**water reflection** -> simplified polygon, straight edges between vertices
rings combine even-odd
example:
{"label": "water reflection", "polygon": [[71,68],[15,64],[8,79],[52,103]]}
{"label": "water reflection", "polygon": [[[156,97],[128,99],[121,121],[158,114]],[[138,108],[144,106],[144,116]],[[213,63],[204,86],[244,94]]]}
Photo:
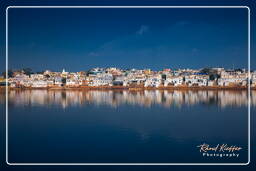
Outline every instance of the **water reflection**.
{"label": "water reflection", "polygon": [[[23,162],[84,162],[201,162],[240,162],[247,161],[248,122],[247,111],[247,91],[125,91],[88,91],[68,90],[64,91],[56,90],[14,90],[9,92],[9,111],[8,115],[9,133],[10,161]],[[228,158],[218,159],[202,157],[196,146],[205,142],[211,144],[225,143],[240,146],[244,149],[241,153],[239,158]],[[252,102],[255,106],[255,92],[252,92]],[[0,99],[4,104],[4,92]],[[227,106],[233,106],[231,108],[218,109]],[[39,154],[41,158],[35,157]]]}
{"label": "water reflection", "polygon": [[[10,90],[9,93],[9,104],[14,106],[19,105],[25,106],[27,105],[36,106],[59,105],[65,108],[69,106],[94,104],[92,105],[107,105],[112,107],[116,107],[120,105],[136,105],[146,107],[150,107],[153,105],[160,105],[167,108],[172,106],[193,105],[197,104],[212,105],[216,105],[220,107],[234,106],[238,107],[242,106],[246,106],[248,103],[248,96],[247,91],[213,91],[215,90],[209,91],[202,90],[194,91],[182,91],[176,90],[172,91],[164,90],[156,90],[152,91],[148,90],[142,91],[101,91],[97,90],[91,91],[67,90],[66,91],[56,90]],[[251,105],[254,106],[256,105],[256,91],[251,91]],[[3,92],[0,96],[0,102],[4,104],[5,98]]]}

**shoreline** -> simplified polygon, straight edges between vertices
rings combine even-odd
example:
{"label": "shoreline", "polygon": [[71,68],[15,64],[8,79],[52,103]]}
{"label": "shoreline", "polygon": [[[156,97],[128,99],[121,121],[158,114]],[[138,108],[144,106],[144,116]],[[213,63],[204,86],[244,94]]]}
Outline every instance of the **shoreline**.
{"label": "shoreline", "polygon": [[[180,86],[176,87],[172,86],[166,87],[142,87],[140,86],[136,87],[132,87],[114,86],[110,86],[92,87],[87,86],[85,87],[22,87],[20,88],[8,87],[8,90],[123,90],[134,91],[153,90],[248,90],[248,87],[246,86],[229,86],[225,87],[221,86],[209,86],[205,87],[193,86],[190,87],[186,86]],[[5,86],[1,86],[0,89],[1,90],[5,90],[6,88]],[[256,87],[251,87],[251,90],[256,90]]]}

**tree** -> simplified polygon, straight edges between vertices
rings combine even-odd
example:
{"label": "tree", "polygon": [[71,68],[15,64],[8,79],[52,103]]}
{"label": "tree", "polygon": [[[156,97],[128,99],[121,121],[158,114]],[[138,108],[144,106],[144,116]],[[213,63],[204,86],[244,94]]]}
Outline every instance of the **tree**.
{"label": "tree", "polygon": [[45,72],[43,71],[39,71],[35,73],[39,74],[43,74]]}
{"label": "tree", "polygon": [[[14,74],[12,70],[10,68],[8,71],[8,78],[13,77],[13,73]],[[6,77],[6,72],[4,72],[6,71],[2,72],[2,77],[3,75],[5,79]]]}
{"label": "tree", "polygon": [[243,74],[243,70],[239,68],[234,70],[236,72],[242,72]]}
{"label": "tree", "polygon": [[31,75],[32,73],[32,69],[30,68],[24,68],[22,69],[26,75]]}
{"label": "tree", "polygon": [[216,73],[210,73],[209,75],[209,79],[212,80],[219,79],[220,77],[220,75]]}
{"label": "tree", "polygon": [[216,70],[209,68],[205,68],[200,71],[200,72],[204,74],[208,74],[209,75],[209,79],[212,80],[214,80],[220,78],[220,76],[217,72]]}
{"label": "tree", "polygon": [[66,78],[62,78],[62,80],[61,80],[63,84],[66,84]]}
{"label": "tree", "polygon": [[210,74],[209,76],[209,80],[215,80],[215,78],[216,78],[214,74]]}
{"label": "tree", "polygon": [[162,74],[161,76],[163,80],[166,80],[166,76],[167,78],[166,74]]}
{"label": "tree", "polygon": [[50,75],[48,74],[45,75],[46,78],[50,78]]}
{"label": "tree", "polygon": [[200,72],[205,74],[209,74],[211,71],[211,69],[209,68],[205,68],[200,71]]}

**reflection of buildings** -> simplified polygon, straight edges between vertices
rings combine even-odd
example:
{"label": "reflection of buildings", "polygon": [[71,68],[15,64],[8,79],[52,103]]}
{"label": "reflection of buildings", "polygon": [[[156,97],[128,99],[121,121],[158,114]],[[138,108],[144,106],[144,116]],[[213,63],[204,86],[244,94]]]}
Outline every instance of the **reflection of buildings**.
{"label": "reflection of buildings", "polygon": [[[96,105],[108,105],[114,107],[124,104],[132,105],[136,105],[148,107],[152,105],[160,105],[166,107],[186,105],[191,105],[200,104],[209,105],[213,104],[221,107],[232,106],[246,106],[248,102],[248,96],[247,91],[206,91],[202,90],[196,91],[177,91],[159,90],[131,91],[73,91],[75,90],[68,91],[64,91],[58,90],[54,91],[42,90],[11,90],[9,93],[9,105],[42,105],[46,106],[53,105],[60,105],[64,108],[68,106],[83,105],[93,104]],[[251,102],[252,106],[256,106],[256,91],[251,91]],[[0,102],[4,104],[5,98],[3,92],[0,96]]]}

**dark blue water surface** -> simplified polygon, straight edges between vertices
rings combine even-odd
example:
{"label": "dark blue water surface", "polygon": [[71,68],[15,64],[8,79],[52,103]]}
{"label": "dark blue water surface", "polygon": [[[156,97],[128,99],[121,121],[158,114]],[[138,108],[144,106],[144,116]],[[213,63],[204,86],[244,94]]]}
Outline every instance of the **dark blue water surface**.
{"label": "dark blue water surface", "polygon": [[[27,90],[9,92],[9,161],[11,163],[130,163],[211,163],[215,162],[230,163],[246,163],[248,159],[248,120],[247,91],[138,91],[134,92],[128,91],[79,91],[71,90],[67,91]],[[204,143],[214,146],[220,144],[236,145],[242,147],[238,157],[207,157],[202,155],[197,146]],[[4,102],[4,94],[1,94],[1,101]],[[256,100],[252,98],[252,106]],[[1,108],[5,107],[2,102]]]}

